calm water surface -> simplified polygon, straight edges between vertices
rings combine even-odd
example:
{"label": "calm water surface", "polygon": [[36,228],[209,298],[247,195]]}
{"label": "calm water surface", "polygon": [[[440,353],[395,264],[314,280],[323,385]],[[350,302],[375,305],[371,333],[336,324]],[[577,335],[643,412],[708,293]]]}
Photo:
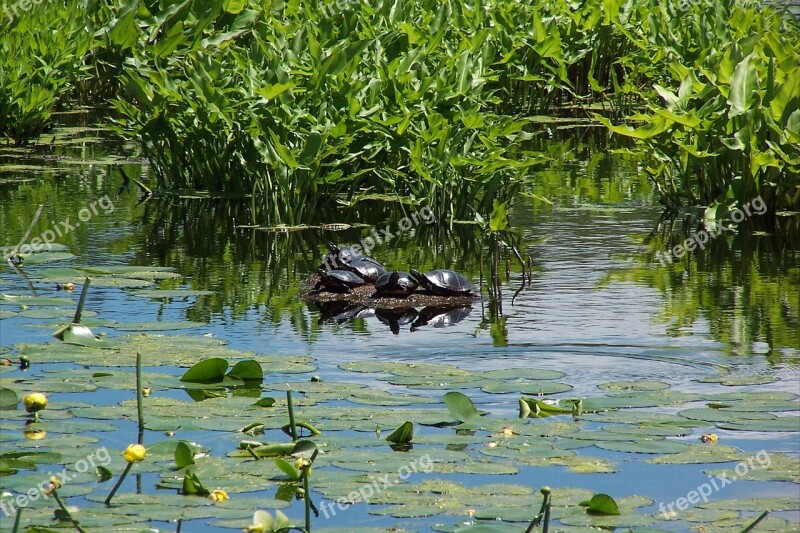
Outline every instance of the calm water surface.
{"label": "calm water surface", "polygon": [[[321,321],[318,310],[298,297],[304,279],[314,270],[327,240],[353,244],[369,233],[367,229],[278,233],[235,227],[254,221],[247,203],[210,200],[154,199],[143,203],[136,188],[121,189],[122,179],[111,164],[51,163],[45,172],[27,174],[31,181],[0,184],[1,245],[13,245],[20,240],[40,203],[45,206],[34,237],[69,216],[74,223],[83,207],[108,195],[115,209],[95,215],[58,241],[77,257],[56,263],[23,266],[40,295],[56,296],[54,284],[36,281],[37,272],[54,266],[111,265],[171,266],[185,278],[161,283],[160,287],[210,290],[214,296],[169,300],[135,298],[131,290],[100,286],[91,288],[86,309],[117,322],[195,320],[208,324],[187,333],[209,334],[229,341],[232,348],[272,354],[311,355],[324,381],[363,381],[372,386],[400,391],[369,374],[344,373],[338,364],[361,360],[449,363],[470,370],[534,367],[564,371],[573,390],[557,397],[601,396],[597,385],[611,381],[649,379],[667,382],[673,390],[692,392],[727,392],[743,388],[697,381],[726,372],[739,378],[759,378],[767,384],[743,386],[748,390],[800,391],[800,265],[796,232],[777,237],[748,232],[722,238],[667,269],[652,259],[652,252],[673,242],[654,229],[662,213],[628,163],[607,158],[602,165],[566,161],[547,175],[548,191],[535,191],[555,199],[554,207],[525,200],[513,209],[511,223],[519,232],[522,253],[533,258],[533,283],[524,283],[517,263],[503,285],[502,310],[485,295],[462,321],[448,328],[424,327],[412,333],[406,324],[396,336],[373,315],[339,324]],[[503,482],[587,488],[620,496],[640,494],[658,501],[673,501],[705,480],[701,465],[658,467],[630,459],[630,454],[599,451],[595,455],[616,460],[617,474],[574,475],[559,467],[525,468],[516,476],[494,476]],[[371,253],[390,268],[456,268],[479,282],[481,256],[487,257],[468,225],[446,233],[439,224],[403,232]],[[796,433],[718,432],[721,441],[747,451],[764,449],[799,456],[800,427]],[[5,350],[21,342],[49,342],[54,321],[15,316],[0,319],[0,342]],[[411,520],[369,516],[370,506],[356,505],[327,525],[358,529],[365,524],[423,529],[434,523],[454,524],[457,517]],[[797,484],[747,481],[727,487],[724,497],[758,496],[800,497]],[[493,395],[470,389],[463,391],[492,415],[517,416],[517,394]],[[0,294],[28,294],[26,285],[6,263],[0,270]],[[205,431],[180,435],[211,447],[213,453],[226,454],[232,442]],[[98,434],[107,445],[119,448],[136,438],[133,425],[121,423],[117,434]],[[130,396],[117,390],[82,394],[81,401],[110,405]],[[357,219],[365,213],[341,213],[342,220],[396,228],[398,218]],[[456,476],[450,477],[471,486],[493,476]],[[100,145],[99,151],[123,159],[122,149]],[[303,513],[301,501],[285,511],[299,520]],[[132,161],[125,166],[128,173],[147,172]],[[217,530],[188,522],[188,531]],[[22,374],[16,370],[2,374],[4,383]],[[440,399],[442,391],[413,391]],[[783,517],[797,522],[797,513],[783,513]]]}

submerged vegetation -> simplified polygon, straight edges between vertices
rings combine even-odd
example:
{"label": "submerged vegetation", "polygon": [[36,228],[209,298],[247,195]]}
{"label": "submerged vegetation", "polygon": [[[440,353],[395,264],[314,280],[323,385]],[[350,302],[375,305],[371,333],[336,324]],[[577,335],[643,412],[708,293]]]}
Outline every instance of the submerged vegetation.
{"label": "submerged vegetation", "polygon": [[[800,198],[800,77],[800,31],[792,15],[745,0],[658,1],[652,0],[522,3],[423,0],[412,2],[185,1],[180,3],[130,0],[109,5],[83,0],[70,0],[66,6],[47,1],[4,21],[0,44],[0,134],[22,145],[47,128],[51,109],[87,101],[116,108],[114,128],[149,160],[158,190],[198,190],[250,197],[260,206],[258,223],[301,223],[315,218],[319,208],[377,200],[416,206],[424,202],[443,220],[472,220],[474,213],[489,215],[495,202],[509,202],[549,159],[543,153],[529,149],[528,139],[546,133],[537,114],[550,113],[603,121],[611,131],[638,139],[636,150],[667,207],[742,203],[761,193],[772,212],[797,209]],[[639,127],[618,126],[620,120]]]}

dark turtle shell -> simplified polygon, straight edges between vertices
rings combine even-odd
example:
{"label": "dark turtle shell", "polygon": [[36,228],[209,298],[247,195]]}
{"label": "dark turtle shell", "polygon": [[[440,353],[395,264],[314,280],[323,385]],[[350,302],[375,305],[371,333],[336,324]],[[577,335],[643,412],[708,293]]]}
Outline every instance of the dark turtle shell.
{"label": "dark turtle shell", "polygon": [[425,274],[413,269],[409,272],[423,288],[436,295],[445,296],[468,296],[473,294],[473,288],[470,282],[460,273],[450,270],[436,269]]}
{"label": "dark turtle shell", "polygon": [[394,271],[393,272],[384,274],[377,279],[376,284],[376,291],[372,297],[390,297],[405,298],[412,294],[417,288],[419,284],[409,273]]}
{"label": "dark turtle shell", "polygon": [[331,270],[319,269],[318,273],[320,278],[313,290],[318,291],[323,288],[328,291],[333,292],[341,292],[348,293],[352,291],[352,288],[364,285],[364,280],[354,273],[346,270]]}
{"label": "dark turtle shell", "polygon": [[364,258],[355,260],[347,264],[342,265],[344,269],[353,272],[358,275],[368,283],[375,283],[382,275],[386,274],[385,268],[376,261],[370,258]]}

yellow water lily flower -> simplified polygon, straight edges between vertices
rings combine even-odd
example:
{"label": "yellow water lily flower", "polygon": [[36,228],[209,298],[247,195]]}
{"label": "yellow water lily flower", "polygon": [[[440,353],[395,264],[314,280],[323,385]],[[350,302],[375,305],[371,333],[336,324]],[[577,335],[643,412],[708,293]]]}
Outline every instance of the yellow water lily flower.
{"label": "yellow water lily flower", "polygon": [[209,495],[209,499],[215,502],[224,501],[229,499],[228,495],[225,490],[219,489],[214,489]]}
{"label": "yellow water lily flower", "polygon": [[143,460],[146,454],[146,449],[143,445],[139,444],[133,444],[128,446],[128,447],[123,454],[123,456],[127,462],[131,463]]}
{"label": "yellow water lily flower", "polygon": [[312,471],[311,466],[311,461],[302,457],[298,457],[295,463],[295,468],[299,470],[305,470],[306,476],[310,476]]}
{"label": "yellow water lily flower", "polygon": [[31,413],[35,413],[45,408],[47,404],[47,399],[45,395],[41,393],[33,393],[23,397],[23,404],[26,412]]}

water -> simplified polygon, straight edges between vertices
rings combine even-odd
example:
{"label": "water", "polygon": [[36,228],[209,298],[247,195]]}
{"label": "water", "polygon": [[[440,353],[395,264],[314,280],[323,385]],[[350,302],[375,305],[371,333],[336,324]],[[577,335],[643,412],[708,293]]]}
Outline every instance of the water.
{"label": "water", "polygon": [[[207,324],[188,333],[226,339],[232,348],[262,353],[311,356],[324,382],[363,382],[371,387],[406,392],[371,375],[345,372],[338,365],[352,361],[442,362],[476,372],[524,366],[562,371],[573,389],[559,397],[600,396],[599,383],[643,379],[667,382],[674,391],[705,393],[739,390],[800,392],[800,269],[796,221],[772,237],[746,231],[721,237],[671,268],[660,267],[652,255],[674,244],[662,231],[655,231],[661,212],[644,181],[628,160],[607,157],[588,170],[586,161],[567,160],[552,170],[537,193],[555,199],[555,207],[523,200],[512,211],[511,225],[519,231],[520,252],[534,261],[533,280],[527,284],[515,260],[509,280],[502,282],[502,301],[484,296],[463,321],[446,328],[424,327],[412,333],[406,324],[396,336],[374,316],[338,324],[321,323],[317,307],[298,298],[305,278],[315,270],[327,240],[355,244],[369,234],[368,228],[334,232],[317,229],[282,234],[238,227],[253,222],[249,204],[225,200],[161,198],[145,200],[132,183],[126,189],[114,166],[86,161],[97,151],[124,159],[119,146],[89,144],[90,150],[58,152],[62,159],[31,175],[33,181],[0,184],[0,216],[3,245],[14,246],[24,234],[39,204],[45,206],[31,238],[60,226],[66,233],[57,239],[77,257],[56,263],[22,265],[40,295],[57,296],[54,284],[34,281],[43,268],[75,265],[133,265],[173,267],[184,278],[160,282],[159,288],[186,288],[212,291],[213,295],[180,299],[149,299],[133,296],[135,290],[99,286],[91,288],[86,307],[100,318],[122,322],[194,320]],[[704,481],[703,465],[653,467],[632,454],[593,449],[591,455],[614,460],[619,471],[612,474],[573,474],[561,467],[523,468],[517,476],[441,475],[471,486],[495,481],[581,487],[621,496],[640,494],[659,502],[671,502]],[[480,271],[480,242],[471,226],[456,226],[454,233],[421,223],[374,248],[371,255],[390,268],[456,268],[477,282]],[[789,433],[717,431],[723,443],[754,453],[762,449],[798,457],[800,431]],[[423,529],[435,523],[455,524],[461,516],[405,519],[369,515],[373,506],[357,505],[323,524],[356,529],[368,525]],[[19,343],[50,342],[54,321],[16,315],[0,319],[0,343],[5,350]],[[748,481],[731,485],[721,497],[800,497],[797,485],[786,482]],[[488,394],[476,389],[464,389],[477,405],[494,416],[517,417],[517,394]],[[232,435],[200,431],[180,434],[209,446],[213,454],[223,455],[236,445]],[[109,447],[120,448],[136,438],[134,424],[121,422],[119,432],[95,434]],[[6,264],[0,272],[0,294],[28,294],[24,281]],[[130,397],[130,393],[102,390],[78,395],[78,401],[110,406]],[[765,385],[728,386],[697,381],[723,372],[739,378],[763,378]],[[4,368],[3,385],[46,368],[46,364],[27,372]],[[397,228],[400,215],[358,221]],[[219,531],[196,520],[184,524],[183,531]],[[74,401],[76,394],[54,393],[50,403]],[[299,521],[303,504],[297,501],[285,512]],[[139,482],[149,493],[157,477],[148,473]],[[123,168],[131,175],[148,171],[129,161]],[[310,377],[267,375],[267,383]],[[443,390],[412,391],[440,401]],[[160,395],[186,401],[181,391],[160,391]],[[353,212],[341,212],[341,221],[356,222]],[[0,152],[0,162],[18,157],[12,152]],[[151,370],[179,374],[184,370],[158,367]],[[120,493],[136,490],[132,478]],[[797,513],[777,514],[797,523]],[[574,141],[568,138],[552,141],[569,147]],[[147,439],[164,438],[160,432],[147,432]],[[85,209],[93,204],[99,208],[88,217]],[[15,445],[3,440],[4,453]],[[683,441],[698,442],[694,432]]]}

